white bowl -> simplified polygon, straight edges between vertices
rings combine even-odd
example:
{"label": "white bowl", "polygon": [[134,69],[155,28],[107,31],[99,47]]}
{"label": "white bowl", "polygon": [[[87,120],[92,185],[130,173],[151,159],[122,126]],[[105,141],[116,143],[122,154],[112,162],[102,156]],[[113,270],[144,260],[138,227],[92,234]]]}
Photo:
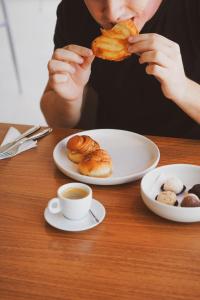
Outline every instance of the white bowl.
{"label": "white bowl", "polygon": [[[143,200],[147,207],[151,210],[156,214],[162,217],[173,221],[182,222],[195,222],[200,221],[200,207],[189,207],[171,206],[166,204],[160,203],[154,199],[159,194],[161,185],[165,182],[166,178],[172,176],[177,176],[183,183],[186,187],[186,193],[194,184],[200,184],[200,166],[187,164],[173,164],[159,167],[147,173],[142,179],[140,189],[141,187],[141,195]],[[183,193],[181,196],[177,196],[179,203],[183,197]]]}

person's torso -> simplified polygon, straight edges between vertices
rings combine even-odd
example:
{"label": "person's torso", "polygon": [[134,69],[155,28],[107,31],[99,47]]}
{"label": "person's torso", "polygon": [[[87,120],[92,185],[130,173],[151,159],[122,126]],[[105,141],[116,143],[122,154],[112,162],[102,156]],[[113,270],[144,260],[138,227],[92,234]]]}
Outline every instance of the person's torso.
{"label": "person's torso", "polygon": [[[189,117],[175,104],[170,100],[165,98],[161,90],[160,83],[152,76],[147,75],[145,71],[146,66],[138,63],[138,56],[132,55],[131,57],[121,62],[114,62],[106,61],[96,58],[93,64],[90,83],[98,93],[99,99],[98,115],[96,128],[118,128],[132,131],[143,134],[197,138],[200,138],[200,126]],[[165,0],[158,11],[150,21],[146,23],[141,33],[153,32],[164,36],[180,45],[186,76],[200,84],[200,36],[198,27],[198,16],[200,16],[200,5],[198,1],[182,0]],[[69,43],[73,43],[85,46],[90,47],[93,38],[100,34],[99,26],[92,18],[84,5],[83,1],[76,1],[76,10],[81,7],[76,20],[75,16],[75,6],[71,4],[71,6],[66,12],[66,18],[69,17],[64,23],[67,27],[62,31],[66,32],[66,36],[61,37]],[[68,28],[74,24],[74,28],[68,31]]]}

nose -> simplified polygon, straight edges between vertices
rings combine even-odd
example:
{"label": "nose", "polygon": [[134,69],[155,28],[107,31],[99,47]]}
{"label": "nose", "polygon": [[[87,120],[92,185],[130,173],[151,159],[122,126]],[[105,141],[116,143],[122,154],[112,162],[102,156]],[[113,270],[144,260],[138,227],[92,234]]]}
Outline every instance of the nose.
{"label": "nose", "polygon": [[107,22],[115,24],[125,19],[127,19],[126,13],[125,12],[121,1],[115,0],[109,0],[106,5],[103,9],[103,14],[104,18]]}

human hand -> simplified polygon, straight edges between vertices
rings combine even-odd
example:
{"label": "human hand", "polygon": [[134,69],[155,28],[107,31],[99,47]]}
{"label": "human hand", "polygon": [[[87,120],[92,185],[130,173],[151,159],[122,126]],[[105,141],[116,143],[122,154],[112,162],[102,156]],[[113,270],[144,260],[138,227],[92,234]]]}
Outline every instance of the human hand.
{"label": "human hand", "polygon": [[146,68],[146,73],[154,76],[158,79],[161,84],[162,91],[166,98],[177,101],[183,98],[187,87],[187,78],[185,74],[179,45],[176,43],[158,34],[151,33],[149,34],[142,34],[129,38],[129,44],[130,42],[129,51],[132,53],[139,53],[140,56],[139,61],[141,64],[146,63],[148,64]]}
{"label": "human hand", "polygon": [[91,71],[91,66],[94,56],[91,49],[86,48],[81,46],[73,45],[69,45],[63,48],[56,49],[51,59],[48,64],[49,76],[49,83],[51,88],[60,96],[65,99],[70,100],[75,100],[82,96],[83,90],[89,79]]}

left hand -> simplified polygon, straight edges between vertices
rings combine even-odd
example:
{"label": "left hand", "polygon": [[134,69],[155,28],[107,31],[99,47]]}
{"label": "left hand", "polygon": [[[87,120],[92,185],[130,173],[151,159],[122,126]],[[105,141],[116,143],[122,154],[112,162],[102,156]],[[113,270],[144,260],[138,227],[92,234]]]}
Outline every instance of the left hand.
{"label": "left hand", "polygon": [[154,75],[158,79],[161,84],[162,91],[166,98],[170,99],[174,101],[178,101],[183,98],[186,90],[187,82],[187,78],[185,74],[179,45],[176,43],[160,35],[152,33],[147,34],[142,34],[129,38],[129,44],[130,42],[129,51],[132,53],[139,53],[140,55],[139,61],[141,64],[146,63],[148,64],[146,68],[146,73],[150,75]]}

